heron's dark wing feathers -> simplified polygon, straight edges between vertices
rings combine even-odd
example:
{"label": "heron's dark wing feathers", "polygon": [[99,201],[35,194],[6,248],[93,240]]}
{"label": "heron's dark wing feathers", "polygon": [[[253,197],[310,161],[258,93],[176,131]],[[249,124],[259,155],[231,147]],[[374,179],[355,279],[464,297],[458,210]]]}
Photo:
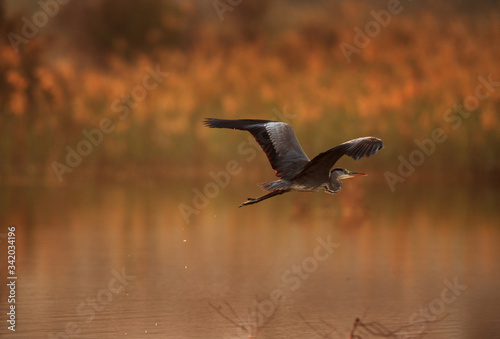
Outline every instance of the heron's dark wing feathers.
{"label": "heron's dark wing feathers", "polygon": [[287,179],[291,179],[299,173],[309,161],[309,159],[302,149],[291,126],[285,123],[265,120],[247,119],[231,120],[207,118],[204,122],[205,125],[212,128],[225,128],[243,130],[249,131],[254,137],[266,154],[272,167],[276,172],[276,177]]}
{"label": "heron's dark wing feathers", "polygon": [[384,147],[382,140],[374,137],[362,137],[345,142],[318,155],[309,162],[299,174],[298,176],[309,175],[313,173],[317,176],[321,176],[327,178],[331,169],[338,160],[344,155],[350,156],[356,160],[376,154],[378,150]]}

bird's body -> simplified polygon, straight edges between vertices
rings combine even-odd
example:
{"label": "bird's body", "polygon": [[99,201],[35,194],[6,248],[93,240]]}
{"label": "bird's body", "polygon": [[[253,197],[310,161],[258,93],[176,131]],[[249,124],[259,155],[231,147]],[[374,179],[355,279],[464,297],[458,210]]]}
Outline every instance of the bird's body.
{"label": "bird's body", "polygon": [[205,125],[211,128],[223,128],[243,130],[249,131],[254,137],[264,151],[279,180],[260,184],[263,189],[271,192],[257,199],[250,198],[239,207],[256,203],[271,197],[292,191],[312,192],[322,190],[331,194],[337,193],[341,188],[342,184],[341,180],[356,175],[366,175],[362,173],[353,172],[340,168],[331,169],[338,159],[344,155],[348,155],[357,160],[365,156],[369,156],[374,154],[383,147],[382,141],[374,137],[366,137],[350,140],[319,154],[311,160],[307,156],[302,149],[291,126],[287,123],[264,120],[246,119],[232,120],[206,118]]}

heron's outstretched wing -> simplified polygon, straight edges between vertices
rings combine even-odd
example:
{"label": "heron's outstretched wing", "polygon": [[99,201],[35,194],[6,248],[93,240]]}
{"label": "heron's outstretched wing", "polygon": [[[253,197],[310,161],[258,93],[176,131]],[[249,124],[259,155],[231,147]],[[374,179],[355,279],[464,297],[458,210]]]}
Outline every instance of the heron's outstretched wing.
{"label": "heron's outstretched wing", "polygon": [[249,131],[254,137],[266,154],[272,167],[276,172],[277,177],[285,179],[291,179],[299,173],[309,161],[309,159],[302,149],[291,126],[287,123],[264,120],[245,119],[233,120],[206,118],[204,124],[211,128],[223,128],[243,130]]}
{"label": "heron's outstretched wing", "polygon": [[330,170],[338,160],[340,158],[344,155],[348,155],[357,160],[363,157],[376,154],[378,150],[384,147],[382,140],[375,137],[362,137],[345,142],[318,155],[309,162],[297,176],[315,176],[318,181],[326,180],[328,178]]}

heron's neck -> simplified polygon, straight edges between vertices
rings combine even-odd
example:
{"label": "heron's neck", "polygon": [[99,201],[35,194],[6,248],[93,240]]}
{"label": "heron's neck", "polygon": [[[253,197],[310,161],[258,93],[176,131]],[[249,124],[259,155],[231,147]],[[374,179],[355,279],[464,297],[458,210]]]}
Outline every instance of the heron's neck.
{"label": "heron's neck", "polygon": [[336,192],[340,191],[340,190],[342,186],[342,181],[337,178],[339,177],[335,176],[332,176],[330,179],[329,185],[328,185],[330,190],[336,193]]}

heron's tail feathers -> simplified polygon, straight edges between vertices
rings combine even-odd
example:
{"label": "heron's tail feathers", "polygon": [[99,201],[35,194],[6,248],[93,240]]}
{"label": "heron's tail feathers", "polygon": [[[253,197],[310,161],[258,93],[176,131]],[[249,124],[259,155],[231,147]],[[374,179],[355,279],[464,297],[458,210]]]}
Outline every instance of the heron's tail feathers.
{"label": "heron's tail feathers", "polygon": [[259,184],[260,187],[265,190],[270,191],[282,190],[287,189],[290,187],[291,183],[287,181],[282,179],[282,180],[275,181],[263,183]]}

